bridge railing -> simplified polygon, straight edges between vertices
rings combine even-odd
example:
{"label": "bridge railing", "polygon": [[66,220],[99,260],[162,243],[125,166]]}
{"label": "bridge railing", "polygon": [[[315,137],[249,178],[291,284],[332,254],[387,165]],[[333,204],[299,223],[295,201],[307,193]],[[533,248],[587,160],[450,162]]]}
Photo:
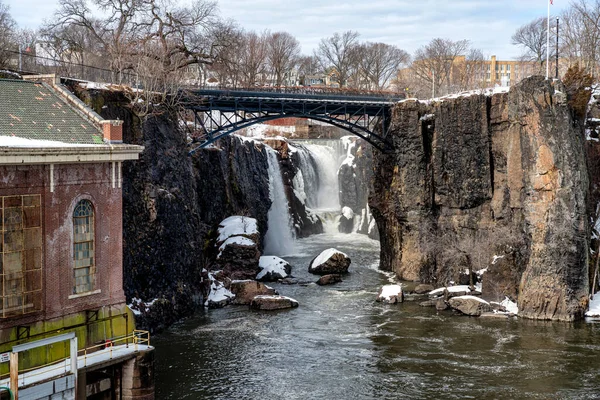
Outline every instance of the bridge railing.
{"label": "bridge railing", "polygon": [[285,94],[318,96],[319,97],[327,96],[349,98],[361,97],[368,98],[380,98],[384,100],[393,99],[403,99],[407,96],[402,92],[378,90],[370,90],[350,88],[339,88],[306,86],[256,86],[252,87],[209,85],[187,85],[181,88],[189,92],[202,91],[207,91],[239,93],[273,94],[278,95]]}

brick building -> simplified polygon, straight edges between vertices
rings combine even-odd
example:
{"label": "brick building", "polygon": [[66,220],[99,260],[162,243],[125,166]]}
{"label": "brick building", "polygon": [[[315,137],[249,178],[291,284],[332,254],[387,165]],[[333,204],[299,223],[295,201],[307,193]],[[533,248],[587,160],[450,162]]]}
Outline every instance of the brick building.
{"label": "brick building", "polygon": [[[61,332],[76,331],[79,349],[130,333],[135,324],[125,303],[122,266],[122,161],[137,159],[144,147],[122,144],[122,121],[106,121],[86,107],[51,76],[40,76],[27,80],[0,80],[0,253],[0,353],[9,351],[13,346]],[[49,363],[64,355],[65,348],[45,349],[27,355],[20,361],[24,367]],[[0,364],[0,379],[7,374],[8,364]]]}

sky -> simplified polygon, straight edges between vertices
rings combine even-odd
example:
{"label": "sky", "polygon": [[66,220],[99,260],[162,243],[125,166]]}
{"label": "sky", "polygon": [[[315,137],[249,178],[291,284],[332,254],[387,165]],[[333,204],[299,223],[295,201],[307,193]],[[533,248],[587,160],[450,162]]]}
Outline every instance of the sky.
{"label": "sky", "polygon": [[[467,39],[486,56],[496,55],[500,59],[514,59],[523,52],[519,47],[511,44],[511,36],[518,27],[538,17],[547,15],[547,0],[313,0],[218,0],[221,17],[232,19],[247,30],[288,31],[300,41],[303,53],[309,55],[317,47],[320,40],[337,32],[352,30],[359,32],[361,41],[382,42],[395,45],[412,54],[417,49],[437,37],[455,40]],[[58,0],[0,0],[9,6],[11,14],[21,28],[37,29],[45,19],[50,18],[58,6]],[[569,0],[555,0],[550,11],[555,14],[568,7]]]}

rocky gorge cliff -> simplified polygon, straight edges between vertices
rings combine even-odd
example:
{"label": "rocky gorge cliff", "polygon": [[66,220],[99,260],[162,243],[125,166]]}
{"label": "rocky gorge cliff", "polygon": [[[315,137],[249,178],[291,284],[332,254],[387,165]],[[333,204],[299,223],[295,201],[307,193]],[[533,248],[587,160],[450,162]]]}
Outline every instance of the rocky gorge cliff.
{"label": "rocky gorge cliff", "polygon": [[589,184],[585,153],[585,136],[573,120],[562,83],[532,77],[511,88],[510,92],[491,95],[477,94],[428,102],[404,101],[393,109],[391,136],[395,151],[388,154],[374,152],[374,189],[368,201],[378,226],[381,240],[381,268],[395,272],[402,279],[430,283],[439,286],[459,281],[459,276],[467,271],[487,269],[483,279],[483,295],[491,300],[501,300],[506,296],[518,301],[520,315],[528,318],[572,321],[584,315],[588,296],[588,245],[589,230],[587,214]]}

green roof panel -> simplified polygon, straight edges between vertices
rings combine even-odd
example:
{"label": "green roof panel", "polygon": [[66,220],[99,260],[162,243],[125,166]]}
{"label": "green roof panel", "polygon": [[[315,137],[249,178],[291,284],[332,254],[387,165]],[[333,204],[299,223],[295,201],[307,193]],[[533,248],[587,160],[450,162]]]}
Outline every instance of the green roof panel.
{"label": "green roof panel", "polygon": [[0,136],[14,136],[28,139],[41,140],[49,140],[77,144],[103,144],[103,136],[100,129],[68,104],[48,86],[40,83],[28,81],[0,79]]}

